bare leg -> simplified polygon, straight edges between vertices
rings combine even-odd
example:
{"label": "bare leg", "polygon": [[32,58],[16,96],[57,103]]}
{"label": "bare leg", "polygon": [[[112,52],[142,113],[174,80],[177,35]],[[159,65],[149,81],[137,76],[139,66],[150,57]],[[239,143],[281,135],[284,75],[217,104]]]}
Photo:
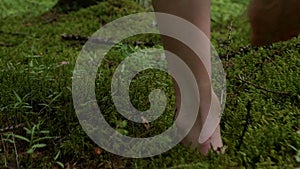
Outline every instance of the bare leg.
{"label": "bare leg", "polygon": [[[209,111],[211,100],[212,98],[212,106],[215,111],[221,111],[219,102],[216,96],[211,94],[212,93],[210,80],[204,67],[204,64],[208,66],[210,69],[211,65],[210,58],[210,52],[204,57],[208,57],[205,63],[202,63],[194,53],[187,47],[178,41],[168,37],[163,36],[162,39],[166,50],[170,51],[178,56],[187,63],[194,74],[196,78],[199,87],[200,97],[200,103],[199,114],[195,124],[190,132],[187,136],[182,142],[183,144],[198,148],[199,152],[206,154],[212,146],[215,151],[218,148],[223,146],[220,133],[220,127],[214,128],[209,138],[208,138],[201,144],[198,143],[199,136],[205,120]],[[183,18],[189,21],[194,24],[205,33],[208,38],[210,38],[210,0],[153,0],[153,4],[155,11],[160,12],[172,14]],[[174,90],[175,88],[176,103],[177,109],[179,109],[180,101],[180,92],[178,86],[175,84]],[[206,44],[204,47],[210,48],[210,44]],[[203,44],[201,39],[195,41],[199,41],[199,44]],[[203,45],[198,47],[203,49]],[[207,71],[211,74],[211,69]],[[204,132],[207,129],[203,128]],[[165,23],[158,23],[159,25]],[[171,24],[170,27],[171,30]]]}
{"label": "bare leg", "polygon": [[282,0],[252,0],[249,9],[249,17],[251,25],[251,41],[253,45],[257,45],[259,46],[264,45],[268,45],[274,42],[282,41],[287,40],[300,34],[300,17],[299,13],[300,7],[300,0],[288,0],[290,1]]}

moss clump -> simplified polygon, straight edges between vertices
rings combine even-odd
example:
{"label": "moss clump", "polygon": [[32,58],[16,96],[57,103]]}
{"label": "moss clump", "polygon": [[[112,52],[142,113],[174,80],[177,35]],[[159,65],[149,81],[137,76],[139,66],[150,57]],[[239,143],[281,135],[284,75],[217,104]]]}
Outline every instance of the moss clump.
{"label": "moss clump", "polygon": [[[229,30],[226,24],[214,25],[212,35],[212,42],[219,53],[226,69],[227,77],[227,103],[221,124],[223,140],[228,147],[225,153],[217,155],[211,152],[206,158],[197,152],[179,145],[161,155],[145,159],[127,159],[113,155],[101,149],[89,139],[80,126],[73,107],[71,91],[72,83],[72,74],[77,57],[82,48],[84,42],[62,40],[62,34],[72,34],[84,36],[90,36],[105,24],[124,15],[145,11],[138,4],[128,0],[109,0],[89,7],[63,14],[51,11],[34,18],[11,17],[1,20],[0,52],[0,110],[1,128],[16,124],[23,123],[30,129],[36,124],[40,124],[41,131],[49,131],[49,136],[54,136],[52,140],[40,140],[39,144],[48,144],[43,148],[37,148],[32,156],[25,153],[29,147],[25,142],[16,138],[16,147],[18,151],[20,164],[26,168],[58,168],[59,163],[72,168],[167,168],[295,168],[299,166],[299,119],[300,77],[299,38],[265,47],[256,48],[249,46],[249,28],[245,21],[237,17]],[[110,83],[114,70],[125,57],[144,48],[130,43],[124,43],[115,46],[99,69],[99,75],[96,80],[96,92],[100,107],[105,110],[105,116],[110,124],[117,129],[132,136],[145,137],[149,135],[162,133],[172,121],[174,107],[169,103],[163,117],[150,124],[150,131],[142,124],[133,125],[118,116],[110,97]],[[149,70],[138,74],[131,85],[130,97],[134,105],[142,110],[149,107],[148,94],[154,89],[161,88],[173,91],[169,76],[159,72],[153,72]],[[4,166],[5,159],[10,162],[15,160],[13,145],[6,134],[1,142],[5,144],[6,149],[0,148],[0,166]],[[26,131],[19,129],[13,133],[28,138]],[[129,38],[127,42],[136,42],[134,38]],[[1,44],[10,44],[14,47],[1,46]],[[170,91],[167,95],[174,99]],[[34,136],[42,138],[42,133]],[[246,133],[241,136],[246,127]]]}

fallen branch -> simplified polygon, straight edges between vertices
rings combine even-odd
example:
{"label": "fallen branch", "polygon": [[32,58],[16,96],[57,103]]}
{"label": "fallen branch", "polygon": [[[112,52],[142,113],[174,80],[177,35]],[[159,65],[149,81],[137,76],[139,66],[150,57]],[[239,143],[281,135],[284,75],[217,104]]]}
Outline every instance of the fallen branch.
{"label": "fallen branch", "polygon": [[[105,44],[112,45],[116,44],[116,42],[112,40],[106,39],[104,39],[100,37],[90,37],[78,35],[68,34],[64,34],[61,36],[62,40],[73,41],[79,41],[84,42],[88,41],[97,44]],[[135,46],[140,46],[153,47],[155,44],[152,42],[135,41],[132,43],[124,43],[127,44],[131,44]]]}
{"label": "fallen branch", "polygon": [[265,88],[253,83],[242,79],[238,77],[236,79],[241,81],[256,88],[264,91],[267,92],[275,94],[288,95],[291,93],[289,92],[275,91],[273,91],[269,89]]}
{"label": "fallen branch", "polygon": [[237,151],[239,151],[244,141],[244,138],[246,133],[248,129],[248,127],[251,123],[251,119],[252,119],[250,112],[251,112],[251,108],[252,106],[251,101],[248,101],[248,103],[246,107],[247,109],[246,122],[245,122],[241,137],[240,136],[240,141],[238,147],[237,146]]}
{"label": "fallen branch", "polygon": [[78,35],[68,34],[64,34],[61,36],[62,40],[75,41],[87,41],[89,40],[90,42],[102,44],[114,44],[114,42],[110,40],[106,40],[102,38],[98,37],[100,38],[92,38],[85,36]]}
{"label": "fallen branch", "polygon": [[225,68],[226,70],[229,66],[229,61],[230,47],[232,40],[232,30],[233,30],[232,26],[233,22],[232,21],[228,27],[229,31],[228,37],[228,41],[227,50],[226,48],[227,53],[225,58],[226,60],[225,64]]}

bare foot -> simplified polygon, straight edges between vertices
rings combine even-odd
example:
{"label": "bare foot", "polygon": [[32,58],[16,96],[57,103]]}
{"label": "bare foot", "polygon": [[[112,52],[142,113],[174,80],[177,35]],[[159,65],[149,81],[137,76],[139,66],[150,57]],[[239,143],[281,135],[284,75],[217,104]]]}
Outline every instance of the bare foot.
{"label": "bare foot", "polygon": [[223,147],[223,143],[221,138],[220,127],[219,125],[211,137],[206,141],[202,144],[200,144],[199,149],[199,150],[201,153],[206,155],[211,149],[217,152],[220,152],[222,147]]}
{"label": "bare foot", "polygon": [[[187,135],[181,142],[183,145],[194,148],[197,148],[201,153],[206,155],[211,149],[215,151],[219,151],[223,146],[223,143],[221,138],[220,127],[219,123],[220,119],[216,118],[217,116],[211,119],[208,119],[206,126],[202,126],[205,124],[201,124],[206,120],[201,120],[200,116],[202,115],[200,114],[199,114],[197,119],[194,124],[192,128]],[[220,104],[216,95],[214,93],[213,96],[212,103],[212,107],[211,111],[217,112],[221,112]],[[180,121],[175,124],[177,125],[179,129],[184,129],[184,126],[188,126],[189,125],[189,121]],[[199,140],[200,134],[202,131],[204,136],[204,141],[200,144]],[[178,111],[176,112],[175,117],[176,119]],[[203,127],[203,132],[202,130]]]}

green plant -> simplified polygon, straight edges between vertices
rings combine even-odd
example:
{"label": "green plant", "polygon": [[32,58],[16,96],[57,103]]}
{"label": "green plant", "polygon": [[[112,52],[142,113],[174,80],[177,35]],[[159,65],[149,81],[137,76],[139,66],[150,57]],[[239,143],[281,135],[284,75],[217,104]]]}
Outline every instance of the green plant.
{"label": "green plant", "polygon": [[26,132],[26,136],[24,136],[12,133],[9,133],[3,134],[7,137],[3,140],[6,141],[7,141],[11,143],[14,143],[14,141],[13,137],[22,141],[28,142],[27,143],[27,149],[26,153],[30,154],[30,155],[34,153],[36,149],[43,148],[47,146],[47,144],[46,143],[42,143],[42,141],[47,140],[53,139],[53,137],[49,136],[50,131],[46,130],[40,130],[40,125],[41,127],[42,122],[37,123],[39,124],[34,124],[30,129],[26,127],[24,127],[24,129]]}
{"label": "green plant", "polygon": [[17,101],[12,105],[12,108],[15,109],[31,109],[32,107],[31,108],[30,104],[27,103],[26,100],[30,95],[30,93],[25,95],[25,96],[21,98],[17,93],[18,92],[14,91],[13,92]]}
{"label": "green plant", "polygon": [[[269,46],[256,48],[249,45],[249,29],[240,16],[246,8],[247,0],[219,0],[213,0],[212,8],[217,7],[219,11],[212,13],[214,17],[212,33],[212,42],[227,69],[227,98],[225,111],[222,116],[221,127],[224,144],[228,146],[224,154],[217,155],[212,153],[205,157],[193,150],[179,145],[161,155],[143,159],[131,159],[115,156],[104,150],[100,153],[94,154],[95,145],[82,129],[74,112],[71,93],[72,72],[78,55],[84,44],[80,41],[66,41],[61,38],[62,34],[72,34],[84,36],[90,36],[104,24],[127,14],[146,11],[131,0],[109,0],[89,7],[59,15],[51,11],[45,15],[37,16],[32,19],[30,15],[23,18],[10,16],[1,20],[1,29],[0,44],[0,110],[1,128],[21,123],[31,122],[27,126],[27,130],[17,130],[10,134],[2,134],[4,146],[0,149],[0,166],[5,166],[5,162],[15,161],[14,147],[13,142],[18,150],[20,164],[27,168],[54,168],[53,165],[63,167],[74,166],[78,168],[151,168],[155,169],[166,168],[194,169],[201,168],[294,168],[299,167],[299,119],[300,77],[299,38],[295,38],[290,41]],[[134,137],[147,137],[162,133],[173,123],[174,108],[172,104],[168,104],[163,116],[149,124],[150,130],[143,125],[129,122],[116,111],[110,97],[110,81],[115,69],[123,59],[143,48],[135,45],[138,39],[153,42],[148,35],[147,39],[133,37],[113,48],[99,69],[96,80],[96,95],[99,106],[109,124],[121,133]],[[153,89],[166,89],[167,97],[174,100],[171,81],[166,74],[150,70],[139,73],[130,84],[130,98],[135,108],[145,111],[150,106],[148,96]],[[247,114],[247,102],[251,101],[252,107],[249,118]],[[1,46],[1,43],[13,44],[13,47]],[[33,152],[34,144],[41,144],[42,149],[37,146]],[[53,138],[49,133],[55,133],[58,137]],[[33,158],[39,153],[44,153],[38,158]],[[159,43],[155,43],[156,47],[163,48]],[[228,22],[233,23],[228,30]],[[59,64],[65,60],[69,64]],[[43,137],[47,138],[37,141],[33,141]],[[248,130],[242,135],[243,128]],[[22,138],[14,137],[19,134]],[[141,56],[139,61],[144,61]],[[39,133],[45,129],[45,133]],[[35,126],[30,124],[36,124],[40,127]],[[33,5],[32,10],[37,7]]]}
{"label": "green plant", "polygon": [[64,168],[64,164],[62,162],[58,161],[59,156],[61,155],[61,151],[58,151],[58,152],[53,159],[53,160],[55,163],[56,164],[60,166],[62,168]]}
{"label": "green plant", "polygon": [[295,158],[298,163],[300,163],[300,149],[298,149],[295,147],[291,145],[288,146],[291,147],[296,153]]}

